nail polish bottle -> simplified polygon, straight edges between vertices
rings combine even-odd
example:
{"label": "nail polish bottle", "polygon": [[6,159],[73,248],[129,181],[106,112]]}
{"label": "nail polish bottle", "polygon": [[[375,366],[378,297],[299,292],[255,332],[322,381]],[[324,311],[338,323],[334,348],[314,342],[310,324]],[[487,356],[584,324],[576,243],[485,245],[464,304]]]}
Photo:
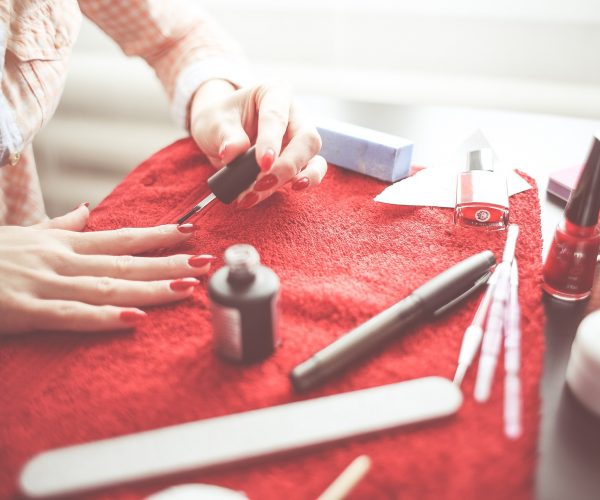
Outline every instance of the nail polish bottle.
{"label": "nail polish bottle", "polygon": [[494,170],[493,159],[493,152],[488,148],[469,152],[467,162],[467,169],[459,174],[457,178],[456,201],[454,216],[454,223],[461,226],[497,230],[506,228],[509,220],[509,208],[507,184],[506,177],[503,172]]}
{"label": "nail polish bottle", "polygon": [[592,289],[600,241],[600,230],[598,223],[600,204],[600,136],[596,135],[593,141],[592,147],[577,184],[570,197],[564,213],[564,218],[558,226],[543,268],[543,287],[546,292],[557,298],[570,301],[582,300],[589,297]]}
{"label": "nail polish bottle", "polygon": [[270,269],[260,264],[259,254],[253,246],[245,244],[237,244],[226,249],[224,257],[225,265],[214,273],[209,282],[208,292],[210,296],[215,346],[218,353],[228,359],[240,362],[250,362],[262,359],[272,354],[279,342],[277,329],[278,317],[278,303],[280,284],[278,276]]}

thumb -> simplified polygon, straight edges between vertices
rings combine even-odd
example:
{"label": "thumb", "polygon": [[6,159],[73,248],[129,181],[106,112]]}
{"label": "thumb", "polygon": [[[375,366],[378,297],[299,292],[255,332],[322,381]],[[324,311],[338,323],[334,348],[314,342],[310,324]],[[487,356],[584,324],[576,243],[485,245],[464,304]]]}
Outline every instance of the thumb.
{"label": "thumb", "polygon": [[60,229],[81,232],[85,227],[89,218],[89,211],[87,203],[82,203],[78,207],[64,215],[48,220],[32,226],[31,227],[42,229]]}
{"label": "thumb", "polygon": [[238,127],[230,127],[223,131],[223,138],[218,151],[218,157],[221,162],[221,166],[229,163],[239,156],[246,152],[251,146],[251,141],[240,124]]}

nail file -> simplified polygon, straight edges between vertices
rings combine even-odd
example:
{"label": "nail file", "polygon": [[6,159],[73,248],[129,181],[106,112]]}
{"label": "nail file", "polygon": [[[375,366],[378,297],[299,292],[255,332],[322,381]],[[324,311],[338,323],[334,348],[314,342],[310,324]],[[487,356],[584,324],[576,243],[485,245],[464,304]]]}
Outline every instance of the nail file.
{"label": "nail file", "polygon": [[36,456],[25,465],[20,477],[20,488],[25,495],[37,498],[78,494],[89,490],[176,473],[225,465],[385,430],[451,415],[458,410],[462,402],[462,393],[450,380],[439,377],[428,377],[408,381],[214,418],[78,445],[47,451]]}

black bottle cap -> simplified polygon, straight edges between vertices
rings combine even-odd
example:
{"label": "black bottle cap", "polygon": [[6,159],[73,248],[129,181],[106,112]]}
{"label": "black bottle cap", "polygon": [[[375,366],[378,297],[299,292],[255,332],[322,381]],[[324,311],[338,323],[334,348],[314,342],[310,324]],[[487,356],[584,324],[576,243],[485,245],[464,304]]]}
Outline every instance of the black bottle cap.
{"label": "black bottle cap", "polygon": [[570,196],[565,212],[566,218],[571,222],[582,227],[592,227],[597,225],[600,207],[600,134],[596,134],[593,140],[592,146],[586,162],[575,189]]}
{"label": "black bottle cap", "polygon": [[255,147],[253,146],[243,154],[215,173],[208,180],[208,184],[211,190],[221,202],[228,204],[235,200],[238,196],[254,182],[260,172],[260,168],[256,160]]}

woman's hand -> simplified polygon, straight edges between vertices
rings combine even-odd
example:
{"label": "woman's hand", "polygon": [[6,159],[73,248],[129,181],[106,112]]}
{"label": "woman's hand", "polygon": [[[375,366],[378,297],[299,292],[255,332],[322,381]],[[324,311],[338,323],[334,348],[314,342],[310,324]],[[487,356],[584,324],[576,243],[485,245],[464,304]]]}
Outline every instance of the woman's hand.
{"label": "woman's hand", "polygon": [[207,255],[175,255],[167,257],[131,257],[131,255],[175,245],[186,240],[193,232],[193,224],[157,226],[152,228],[124,229],[83,233],[89,214],[87,206],[82,205],[68,214],[31,227],[0,226],[0,334],[12,334],[39,330],[84,331],[130,329],[147,314],[136,307],[167,303],[188,298],[199,283],[194,277],[206,274],[214,257]]}
{"label": "woman's hand", "polygon": [[252,144],[256,144],[256,156],[261,172],[255,183],[238,196],[237,203],[242,208],[250,208],[289,182],[293,190],[299,191],[320,183],[326,173],[327,165],[324,159],[317,155],[321,146],[321,140],[315,127],[309,124],[301,115],[285,87],[265,84],[237,90],[225,80],[210,80],[201,86],[195,94],[191,105],[190,122],[192,136],[215,168],[220,168],[246,151]]}

